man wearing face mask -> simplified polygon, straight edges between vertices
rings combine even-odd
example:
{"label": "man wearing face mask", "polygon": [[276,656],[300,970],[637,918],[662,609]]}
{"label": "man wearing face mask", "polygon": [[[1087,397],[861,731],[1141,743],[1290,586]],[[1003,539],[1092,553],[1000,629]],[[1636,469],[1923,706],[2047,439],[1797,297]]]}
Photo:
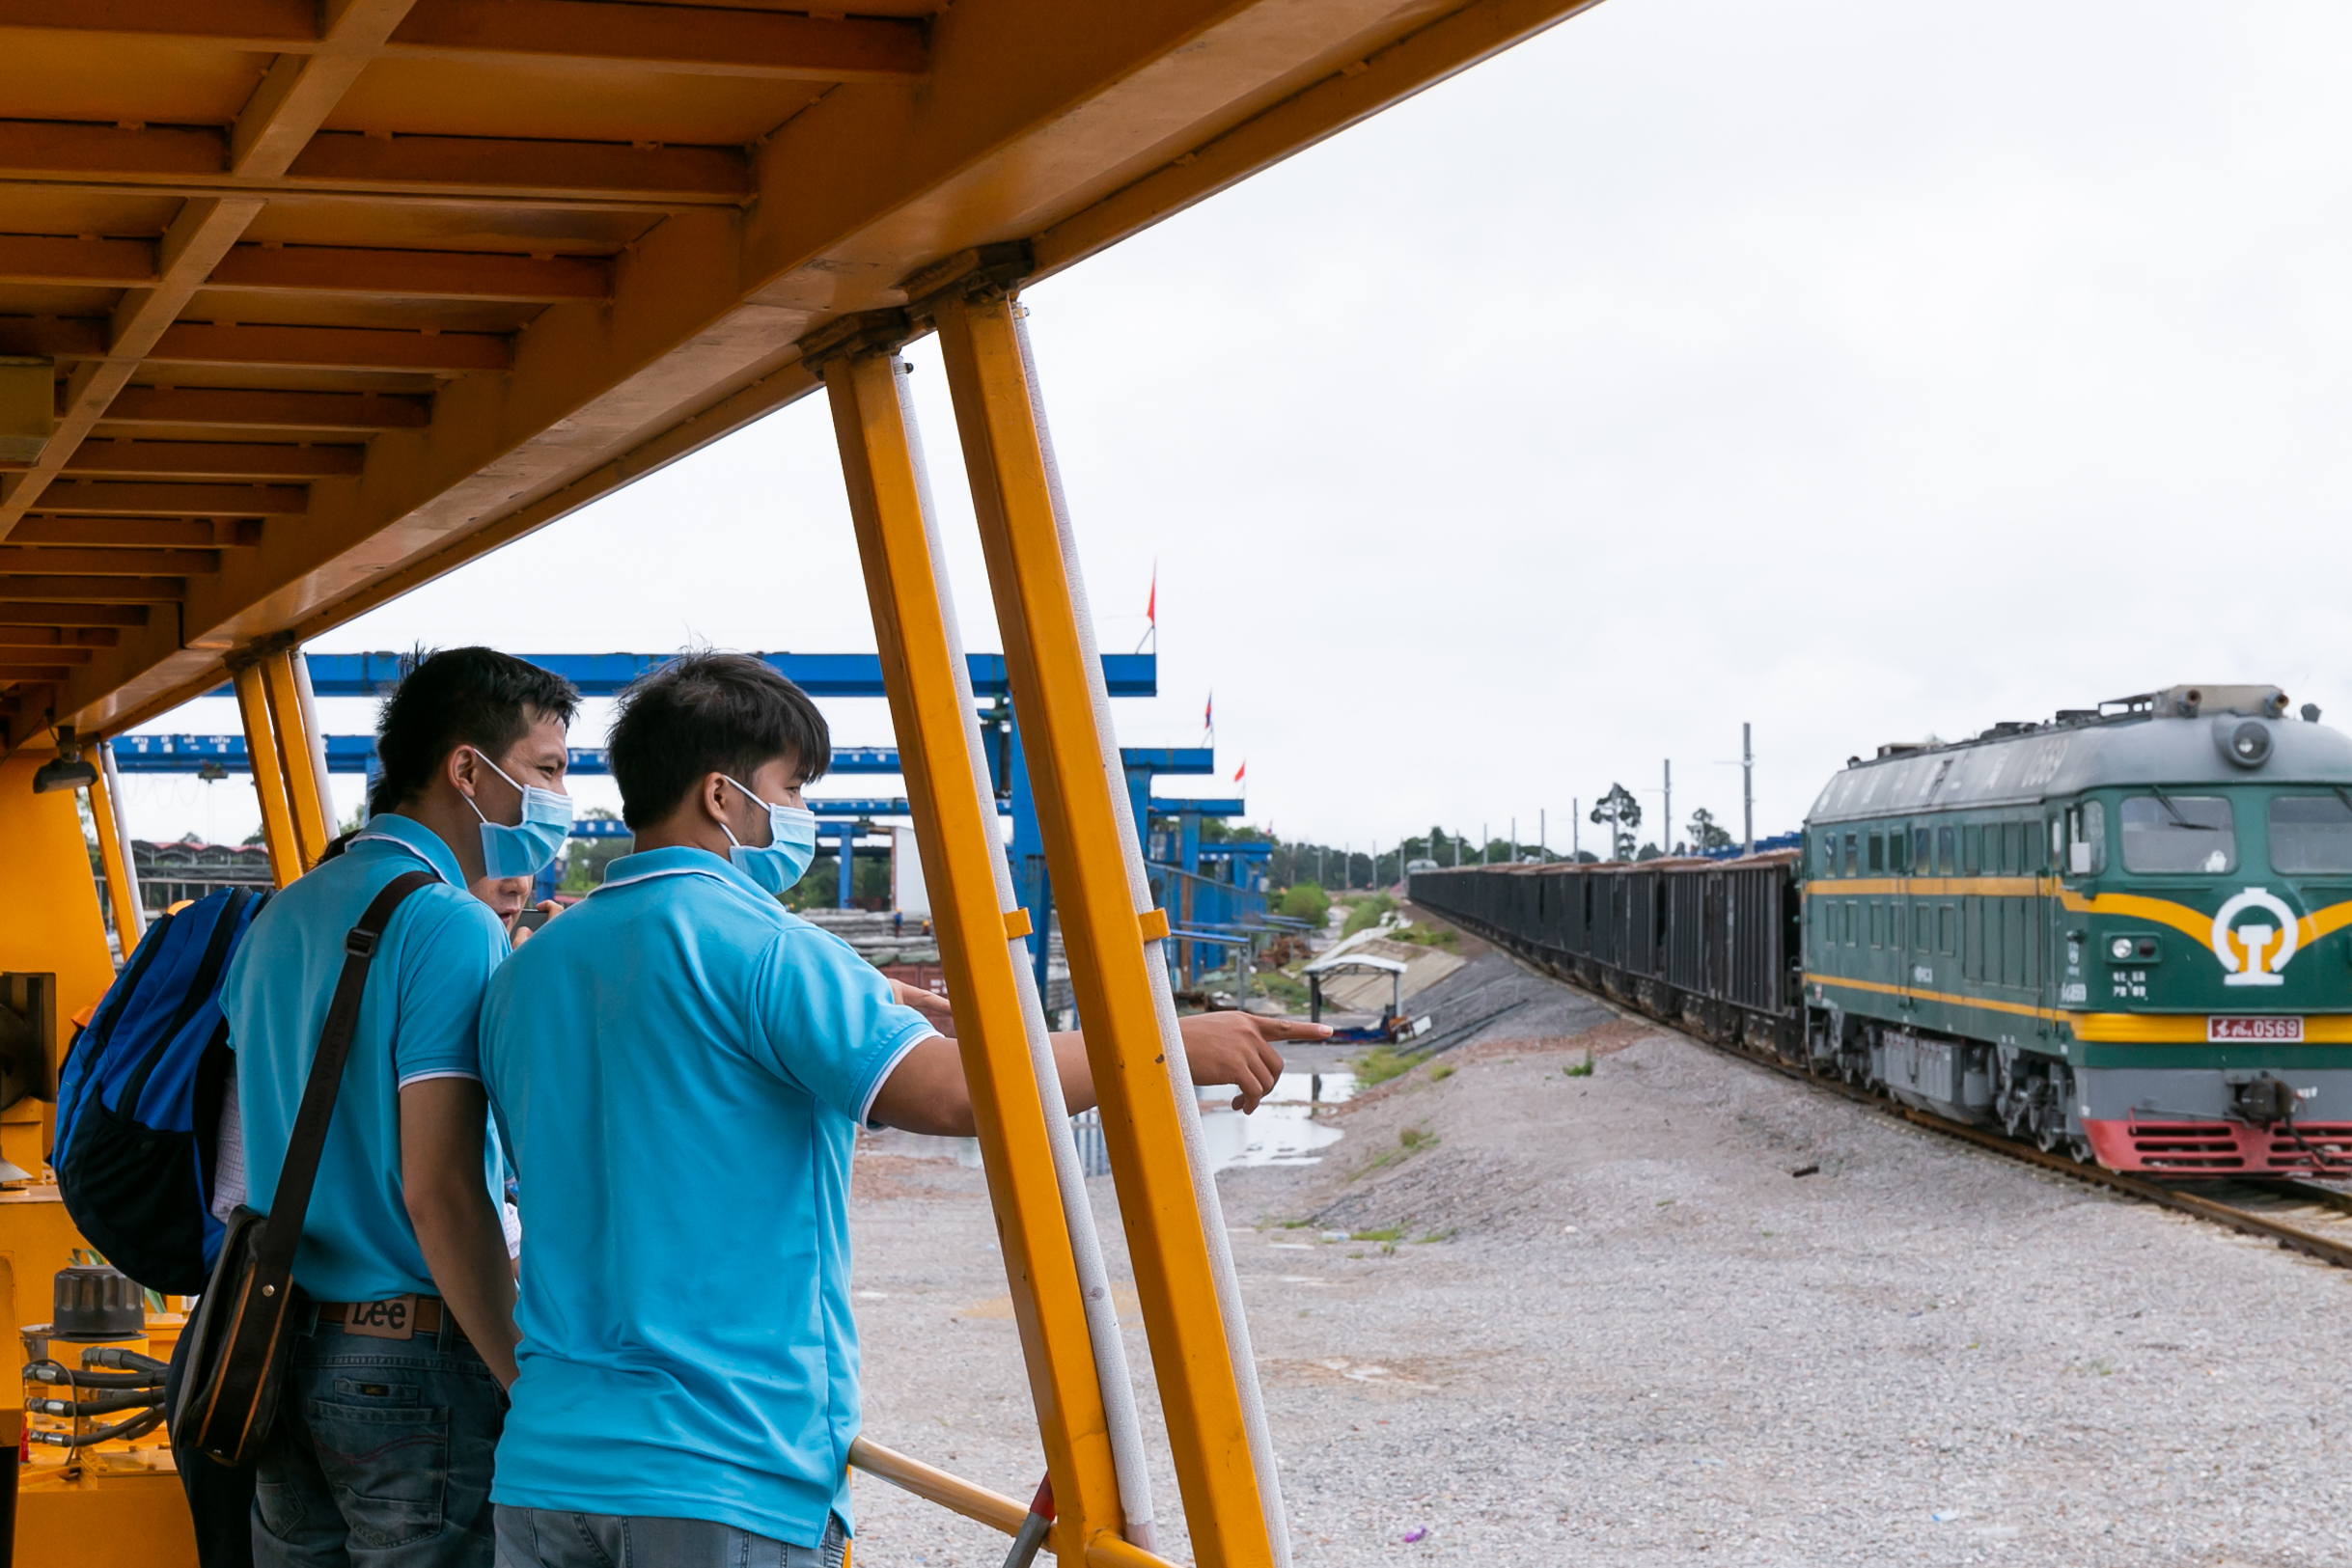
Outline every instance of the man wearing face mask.
{"label": "man wearing face mask", "polygon": [[439,877],[401,904],[377,945],[294,1262],[296,1341],[258,1475],[253,1524],[254,1558],[262,1564],[346,1564],[361,1557],[383,1568],[486,1567],[493,1559],[489,1476],[507,1385],[514,1379],[513,1280],[500,1211],[503,1165],[489,1142],[477,1042],[482,998],[510,949],[502,922],[468,885],[536,874],[562,847],[570,824],[566,740],[578,693],[559,675],[487,648],[466,646],[421,659],[382,707],[375,745],[382,767],[366,825],[343,850],[276,894],[254,921],[223,985],[252,1207],[269,1208],[350,928],[387,883],[420,868]]}
{"label": "man wearing face mask", "polygon": [[[814,858],[816,826],[800,794],[830,761],[826,724],[802,692],[757,658],[697,653],[667,663],[625,694],[608,744],[636,852],[609,864],[602,886],[535,936],[494,978],[483,1010],[482,1073],[522,1188],[521,1371],[499,1449],[495,1490],[500,1568],[714,1567],[752,1562],[782,1568],[839,1568],[851,1523],[844,1464],[859,1419],[857,1334],[849,1305],[846,1201],[852,1142],[861,1123],[949,1135],[974,1130],[955,1043],[844,944],[778,902]],[[1184,1021],[1185,1042],[1198,1082],[1241,1085],[1244,1109],[1272,1087],[1282,1063],[1270,1041],[1330,1032],[1230,1012]],[[1095,1104],[1082,1039],[1053,1038],[1065,1097],[1073,1112]]]}

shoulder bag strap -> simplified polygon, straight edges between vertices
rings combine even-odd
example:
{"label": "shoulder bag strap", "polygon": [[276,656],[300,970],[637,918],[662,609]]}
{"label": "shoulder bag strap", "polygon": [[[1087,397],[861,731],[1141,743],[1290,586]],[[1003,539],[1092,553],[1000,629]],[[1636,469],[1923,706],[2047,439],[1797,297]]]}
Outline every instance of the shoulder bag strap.
{"label": "shoulder bag strap", "polygon": [[284,1158],[267,1223],[256,1248],[257,1262],[264,1268],[290,1269],[305,1218],[333,1109],[358,1020],[358,1012],[374,954],[395,911],[409,894],[443,878],[432,870],[415,870],[398,875],[376,894],[356,925],[346,934],[344,961]]}

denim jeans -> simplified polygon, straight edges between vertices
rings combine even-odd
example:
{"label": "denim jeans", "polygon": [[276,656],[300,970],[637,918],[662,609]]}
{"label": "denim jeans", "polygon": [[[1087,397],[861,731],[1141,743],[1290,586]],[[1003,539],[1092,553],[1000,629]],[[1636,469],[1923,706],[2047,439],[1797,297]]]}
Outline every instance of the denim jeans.
{"label": "denim jeans", "polygon": [[716,1522],[674,1518],[602,1515],[499,1505],[496,1509],[497,1568],[843,1568],[847,1541],[839,1518],[832,1518],[820,1543],[815,1548],[795,1546]]}
{"label": "denim jeans", "polygon": [[252,1530],[255,1561],[266,1568],[490,1568],[495,1554],[490,1494],[494,1449],[503,1422],[505,1398],[477,1352],[451,1331],[446,1315],[441,1334],[394,1339],[352,1334],[326,1321],[296,1338],[276,1421],[259,1461]]}

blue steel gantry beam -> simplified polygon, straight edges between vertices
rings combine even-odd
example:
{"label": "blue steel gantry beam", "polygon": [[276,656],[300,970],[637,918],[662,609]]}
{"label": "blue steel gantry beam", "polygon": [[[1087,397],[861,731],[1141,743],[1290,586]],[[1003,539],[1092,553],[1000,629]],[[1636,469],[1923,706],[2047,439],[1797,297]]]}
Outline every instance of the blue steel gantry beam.
{"label": "blue steel gantry beam", "polygon": [[[813,697],[884,697],[878,653],[807,654],[770,652],[758,655]],[[373,697],[387,694],[401,679],[402,655],[395,652],[312,653],[305,654],[316,697]],[[610,697],[675,655],[627,653],[517,655],[569,679],[584,697]],[[1111,697],[1156,696],[1156,653],[1102,655],[1102,668]],[[1003,696],[1010,690],[1002,654],[970,654],[966,660],[976,697]],[[225,685],[205,695],[219,697],[232,695]]]}

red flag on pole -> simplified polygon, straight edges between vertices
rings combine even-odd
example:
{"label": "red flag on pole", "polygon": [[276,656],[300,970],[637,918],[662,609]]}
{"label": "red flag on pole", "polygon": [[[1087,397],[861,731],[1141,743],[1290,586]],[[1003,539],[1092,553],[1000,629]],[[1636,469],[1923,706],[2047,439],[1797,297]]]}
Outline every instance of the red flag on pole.
{"label": "red flag on pole", "polygon": [[1213,734],[1213,689],[1209,694],[1204,706],[1204,724],[1205,731]]}
{"label": "red flag on pole", "polygon": [[1243,782],[1246,772],[1246,757],[1237,768],[1233,776],[1233,783],[1238,784]]}
{"label": "red flag on pole", "polygon": [[1148,600],[1147,613],[1147,619],[1152,627],[1156,627],[1156,561],[1152,570],[1149,593]]}

